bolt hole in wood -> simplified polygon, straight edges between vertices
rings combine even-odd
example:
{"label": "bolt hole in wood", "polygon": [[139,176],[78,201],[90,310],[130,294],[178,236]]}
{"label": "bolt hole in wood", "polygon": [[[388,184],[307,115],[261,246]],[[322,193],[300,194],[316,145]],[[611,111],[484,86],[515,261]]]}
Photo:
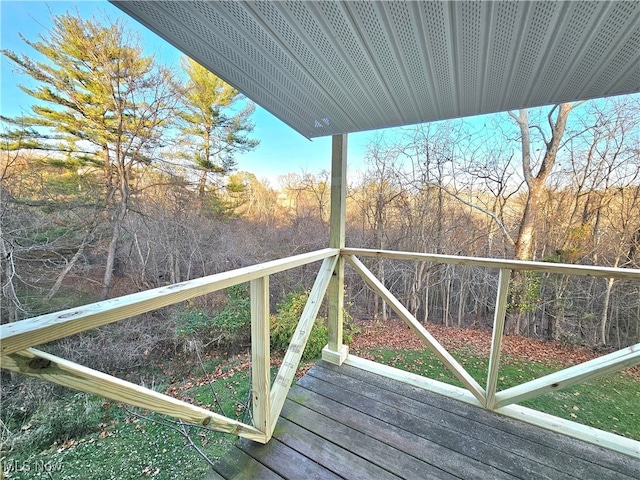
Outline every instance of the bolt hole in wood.
{"label": "bolt hole in wood", "polygon": [[40,370],[48,368],[53,363],[49,360],[38,357],[36,357],[29,362],[29,368],[33,369],[34,370]]}

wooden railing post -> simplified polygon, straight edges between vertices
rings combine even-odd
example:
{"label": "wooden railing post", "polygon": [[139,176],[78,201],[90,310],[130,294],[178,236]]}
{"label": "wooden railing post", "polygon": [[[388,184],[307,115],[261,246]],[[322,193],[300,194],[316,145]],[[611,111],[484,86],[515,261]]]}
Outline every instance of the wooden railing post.
{"label": "wooden railing post", "polygon": [[[346,180],[347,156],[347,135],[336,135],[332,139],[331,207],[330,230],[330,248],[345,248]],[[348,354],[348,347],[343,344],[343,319],[344,297],[344,260],[339,257],[328,288],[328,345],[323,349],[322,356],[324,360],[340,366],[345,360]]]}
{"label": "wooden railing post", "polygon": [[251,376],[252,380],[252,397],[254,426],[266,435],[266,442],[270,439],[272,434],[270,413],[271,409],[270,400],[270,329],[269,306],[269,277],[265,276],[251,281],[250,286],[251,316],[251,340],[252,356],[251,360],[252,368]]}
{"label": "wooden railing post", "polygon": [[495,409],[495,396],[497,385],[500,357],[501,346],[504,329],[511,271],[507,269],[500,269],[495,309],[491,349],[490,352],[488,373],[486,389],[486,396],[485,407],[492,410]]}

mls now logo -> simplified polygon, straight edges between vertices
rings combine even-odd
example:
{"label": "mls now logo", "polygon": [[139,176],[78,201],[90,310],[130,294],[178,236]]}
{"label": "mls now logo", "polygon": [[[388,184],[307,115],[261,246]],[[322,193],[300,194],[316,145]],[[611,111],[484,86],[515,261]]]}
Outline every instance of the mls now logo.
{"label": "mls now logo", "polygon": [[2,470],[3,476],[16,472],[46,473],[50,473],[62,471],[62,464],[59,460],[58,462],[41,460],[21,461],[2,458],[0,462],[2,465]]}

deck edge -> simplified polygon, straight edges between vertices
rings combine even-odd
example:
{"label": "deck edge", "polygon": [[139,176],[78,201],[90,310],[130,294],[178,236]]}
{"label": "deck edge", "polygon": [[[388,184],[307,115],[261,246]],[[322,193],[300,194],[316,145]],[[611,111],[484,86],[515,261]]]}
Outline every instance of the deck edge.
{"label": "deck edge", "polygon": [[[518,420],[611,450],[636,458],[640,460],[640,442],[619,435],[531,409],[517,405],[510,405],[491,411]],[[482,408],[485,408],[470,392],[465,389],[372,361],[355,355],[349,354],[344,364],[348,365],[389,378],[432,392]]]}

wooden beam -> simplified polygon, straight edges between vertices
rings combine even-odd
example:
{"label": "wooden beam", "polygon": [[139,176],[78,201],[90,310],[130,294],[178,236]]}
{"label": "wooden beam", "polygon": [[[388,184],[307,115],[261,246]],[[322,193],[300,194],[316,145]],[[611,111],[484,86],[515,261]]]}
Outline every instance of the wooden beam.
{"label": "wooden beam", "polygon": [[353,255],[402,260],[413,260],[458,265],[466,265],[522,271],[531,271],[569,275],[602,277],[640,281],[640,269],[614,268],[584,265],[566,264],[499,259],[433,254],[414,252],[400,252],[385,250],[378,250],[354,248],[343,248],[340,252],[345,255]]}
{"label": "wooden beam", "polygon": [[265,443],[271,438],[270,419],[270,327],[269,304],[269,276],[251,280],[250,287],[251,315],[251,328],[252,368],[251,372],[252,390],[253,423],[256,428],[265,434]]}
{"label": "wooden beam", "polygon": [[497,293],[492,336],[492,341],[489,360],[489,364],[486,391],[486,408],[491,409],[495,409],[495,396],[499,369],[501,346],[503,337],[511,271],[506,269],[501,269],[499,275],[498,289]]}
{"label": "wooden beam", "polygon": [[336,262],[336,266],[330,281],[328,289],[328,330],[327,359],[323,352],[323,359],[335,363],[332,353],[341,352],[338,356],[338,365],[342,363],[347,353],[347,346],[343,344],[343,328],[344,306],[344,259],[340,256]]}
{"label": "wooden beam", "polygon": [[442,382],[410,372],[409,372],[350,354],[344,364],[348,365],[389,378],[451,398],[479,407],[485,406],[474,396],[467,389]]}
{"label": "wooden beam", "polygon": [[36,377],[80,391],[93,394],[149,410],[154,411],[195,424],[204,425],[215,430],[233,434],[264,443],[266,438],[264,434],[253,427],[168,396],[69,361],[35,349],[30,349],[2,357],[2,368],[27,375]]}
{"label": "wooden beam", "polygon": [[617,372],[640,363],[640,343],[634,345],[589,361],[562,370],[508,389],[501,391],[495,395],[495,408],[500,408],[510,404],[516,403],[554,391],[597,378],[601,376]]}
{"label": "wooden beam", "polygon": [[328,285],[335,268],[337,257],[325,259],[319,271],[301,316],[273,385],[271,393],[271,432],[274,429],[300,361],[310,333],[316,319],[323,298],[327,290]]}
{"label": "wooden beam", "polygon": [[339,253],[338,249],[328,248],[283,259],[277,260],[150,290],[20,321],[0,326],[0,355],[6,355],[55,340],[180,302],[191,298],[209,293],[271,274],[335,256]]}
{"label": "wooden beam", "polygon": [[[346,185],[347,161],[347,135],[337,135],[332,137],[331,201],[330,239],[328,244],[332,248],[344,248],[345,244]],[[339,258],[329,285],[328,296],[328,343],[322,354],[323,359],[332,363],[340,365],[346,357],[348,349],[343,343],[344,284],[344,260]]]}
{"label": "wooden beam", "polygon": [[618,452],[640,459],[640,442],[619,435],[548,414],[535,410],[517,405],[510,405],[498,409],[494,412],[540,427]]}
{"label": "wooden beam", "polygon": [[345,257],[347,261],[360,275],[370,287],[382,297],[391,307],[396,313],[422,340],[443,363],[465,386],[474,396],[477,400],[483,404],[485,403],[485,393],[481,386],[474,379],[424,327],[415,318],[377,278],[355,257],[349,255]]}

